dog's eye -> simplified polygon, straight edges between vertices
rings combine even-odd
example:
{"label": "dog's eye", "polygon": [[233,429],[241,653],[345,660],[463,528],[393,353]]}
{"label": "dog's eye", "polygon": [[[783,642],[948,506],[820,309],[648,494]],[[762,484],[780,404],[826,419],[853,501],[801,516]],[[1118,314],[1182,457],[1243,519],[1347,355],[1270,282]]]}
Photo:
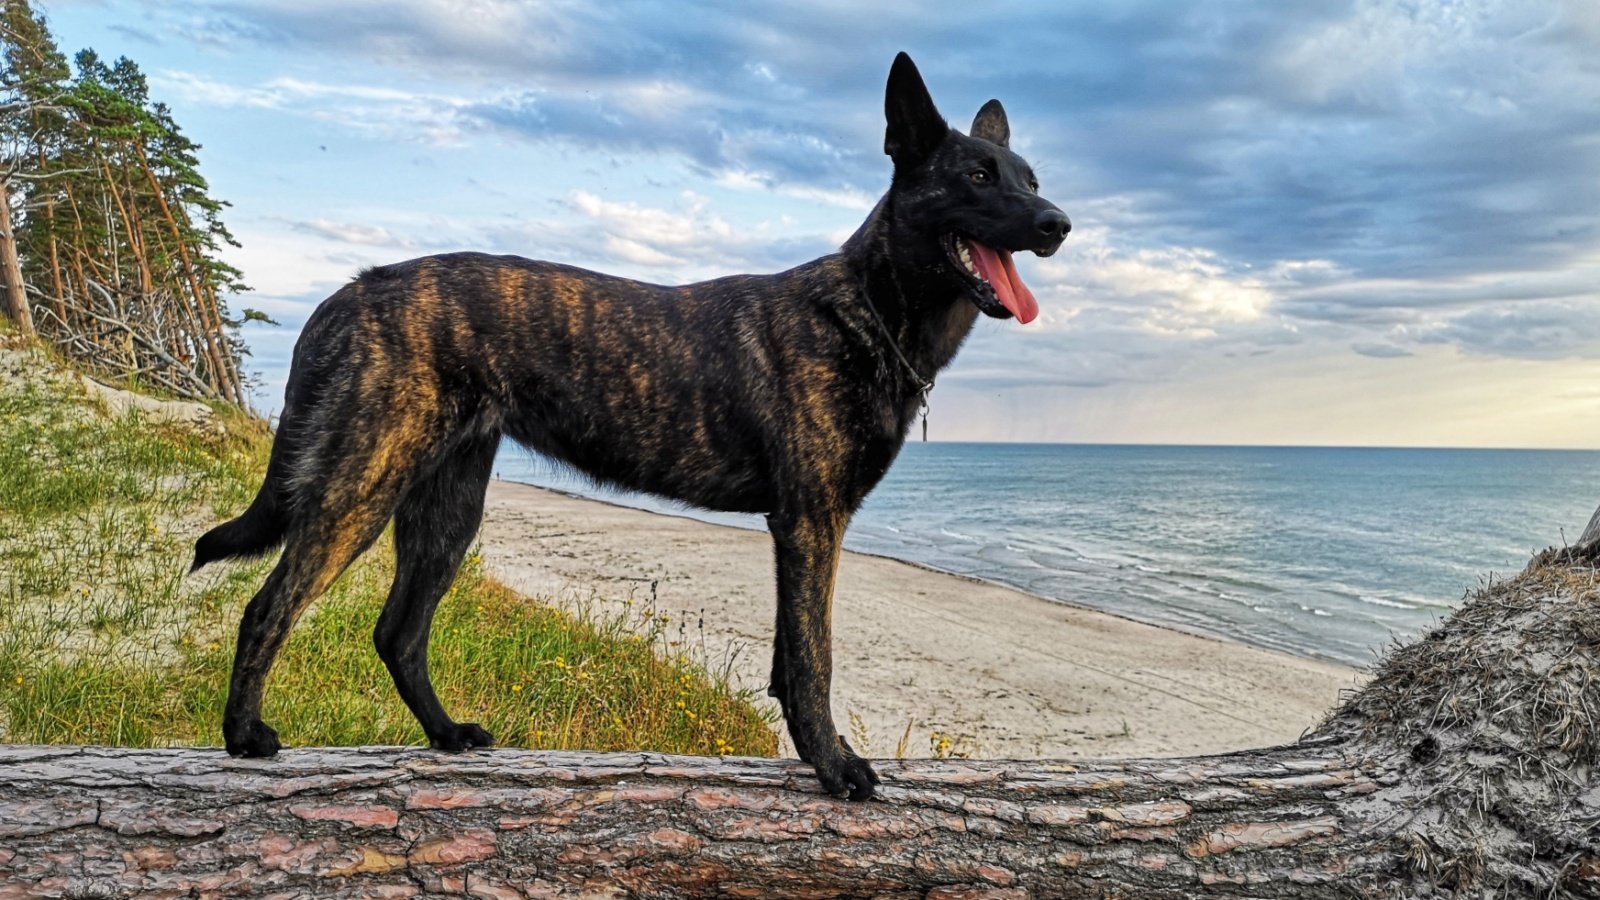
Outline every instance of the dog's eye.
{"label": "dog's eye", "polygon": [[1039,188],[1039,184],[1037,179],[1030,178],[1028,183],[1031,191],[1038,194]]}
{"label": "dog's eye", "polygon": [[985,184],[990,182],[991,178],[987,170],[979,169],[969,173],[968,177],[973,183],[980,184]]}

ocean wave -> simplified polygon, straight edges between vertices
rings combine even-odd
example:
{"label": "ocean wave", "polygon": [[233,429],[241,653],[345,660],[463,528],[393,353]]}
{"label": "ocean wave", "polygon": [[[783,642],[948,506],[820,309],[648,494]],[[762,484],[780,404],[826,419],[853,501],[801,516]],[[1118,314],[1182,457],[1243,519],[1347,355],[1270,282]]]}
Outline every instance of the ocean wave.
{"label": "ocean wave", "polygon": [[1397,609],[1410,610],[1414,610],[1418,607],[1408,603],[1388,599],[1365,593],[1358,593],[1355,595],[1361,602]]}

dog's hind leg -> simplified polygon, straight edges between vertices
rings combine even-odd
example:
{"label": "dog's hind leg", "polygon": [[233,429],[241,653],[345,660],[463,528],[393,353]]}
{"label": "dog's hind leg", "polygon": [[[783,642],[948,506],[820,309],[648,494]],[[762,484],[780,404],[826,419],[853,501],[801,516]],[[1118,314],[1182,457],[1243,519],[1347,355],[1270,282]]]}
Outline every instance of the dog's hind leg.
{"label": "dog's hind leg", "polygon": [[867,762],[856,755],[838,734],[831,714],[831,611],[834,586],[846,519],[830,512],[796,515],[774,514],[767,517],[775,545],[778,605],[772,689],[778,696],[792,740],[801,758],[814,765],[824,787],[832,794],[848,793],[852,800],[871,798],[879,779]]}
{"label": "dog's hind leg", "polygon": [[450,453],[433,472],[409,490],[395,514],[396,577],[373,635],[376,648],[404,701],[421,724],[433,748],[453,751],[492,746],[493,736],[477,724],[455,722],[444,709],[430,681],[427,653],[431,624],[440,599],[452,583],[482,519],[485,493],[498,443],[498,434],[471,438]]}
{"label": "dog's hind leg", "polygon": [[329,588],[345,568],[379,536],[393,511],[393,501],[383,492],[336,515],[325,511],[307,523],[291,527],[282,557],[242,616],[223,725],[226,749],[233,756],[265,757],[274,755],[281,746],[274,730],[261,721],[260,708],[265,680],[293,625],[305,608]]}
{"label": "dog's hind leg", "polygon": [[346,388],[344,405],[331,404],[318,411],[318,427],[306,431],[317,438],[305,448],[280,561],[245,610],[241,621],[223,728],[226,746],[231,755],[272,756],[280,746],[276,734],[260,720],[260,709],[265,680],[298,617],[380,535],[409,487],[430,470],[459,428],[439,414],[438,405],[425,402],[436,394],[413,385],[405,403],[385,403],[379,391],[395,391],[387,368],[372,365],[365,381]]}

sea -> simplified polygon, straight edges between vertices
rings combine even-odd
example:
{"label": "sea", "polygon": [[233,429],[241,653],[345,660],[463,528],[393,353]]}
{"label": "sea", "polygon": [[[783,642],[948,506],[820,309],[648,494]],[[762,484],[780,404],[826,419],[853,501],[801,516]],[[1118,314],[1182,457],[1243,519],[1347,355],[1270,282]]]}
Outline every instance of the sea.
{"label": "sea", "polygon": [[[1148,622],[1309,657],[1365,666],[1383,650],[1430,627],[1487,580],[1516,574],[1537,550],[1576,539],[1600,501],[1600,451],[1107,445],[910,442],[855,518],[846,536],[845,547],[1006,585],[1028,593]],[[499,477],[623,505],[744,528],[765,529],[761,516],[709,513],[652,497],[599,487],[577,473],[508,443],[495,461]]]}

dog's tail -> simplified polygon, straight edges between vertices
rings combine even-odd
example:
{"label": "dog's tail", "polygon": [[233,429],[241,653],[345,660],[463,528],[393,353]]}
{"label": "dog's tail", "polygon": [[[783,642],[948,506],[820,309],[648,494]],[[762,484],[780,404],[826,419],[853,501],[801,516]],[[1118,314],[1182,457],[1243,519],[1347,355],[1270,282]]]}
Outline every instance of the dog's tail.
{"label": "dog's tail", "polygon": [[281,421],[271,452],[264,482],[253,502],[241,515],[211,529],[196,541],[194,559],[190,572],[194,572],[209,563],[221,559],[259,556],[276,548],[283,542],[289,524],[290,490],[290,470],[295,448],[287,422]]}

